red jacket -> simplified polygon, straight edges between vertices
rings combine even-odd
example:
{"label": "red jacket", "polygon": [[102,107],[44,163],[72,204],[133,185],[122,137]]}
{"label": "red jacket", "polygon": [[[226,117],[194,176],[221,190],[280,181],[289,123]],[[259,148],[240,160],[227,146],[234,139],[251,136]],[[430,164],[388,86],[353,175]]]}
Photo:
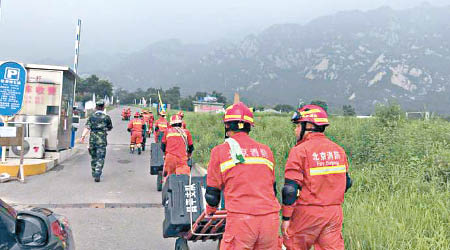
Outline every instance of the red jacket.
{"label": "red jacket", "polygon": [[150,114],[142,114],[142,119],[144,120],[145,124],[149,125],[150,127],[150,122],[151,118],[150,120]]}
{"label": "red jacket", "polygon": [[192,137],[190,132],[189,130],[180,128],[183,133],[184,131],[184,137],[185,135],[186,143],[184,140],[181,133],[180,133],[174,128],[169,128],[164,135],[164,136],[161,143],[166,144],[166,149],[165,153],[170,154],[181,157],[186,157],[187,155],[187,146],[193,145]]}
{"label": "red jacket", "polygon": [[274,170],[275,166],[273,154],[269,147],[254,140],[245,133],[241,132],[231,136],[239,143],[244,155],[245,163],[240,163],[233,166],[230,153],[230,147],[228,143],[224,143],[213,148],[211,154],[208,170],[207,181],[207,186],[214,187],[223,190],[224,194],[226,208],[228,212],[255,215],[262,215],[280,211],[280,206],[274,192],[275,174]]}
{"label": "red jacket", "polygon": [[131,120],[130,121],[128,124],[128,129],[131,129],[131,132],[141,132],[142,134],[144,122],[142,119],[138,118],[135,118]]}
{"label": "red jacket", "polygon": [[335,205],[343,204],[346,185],[346,173],[348,170],[347,156],[343,148],[330,140],[322,133],[311,133],[306,136],[304,140],[291,149],[286,163],[285,172],[285,178],[296,181],[302,188],[298,199],[294,205],[283,207],[283,215],[287,217],[291,216],[293,206],[298,205],[316,205],[320,206]]}
{"label": "red jacket", "polygon": [[160,133],[161,132],[167,130],[169,125],[168,124],[167,120],[163,117],[159,117],[159,118],[155,123],[155,127],[157,127]]}

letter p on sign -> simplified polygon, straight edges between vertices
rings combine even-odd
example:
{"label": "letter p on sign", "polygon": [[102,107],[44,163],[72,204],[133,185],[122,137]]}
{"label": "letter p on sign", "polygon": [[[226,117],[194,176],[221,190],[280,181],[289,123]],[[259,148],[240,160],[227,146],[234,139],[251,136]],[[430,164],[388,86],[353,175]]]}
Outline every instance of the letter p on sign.
{"label": "letter p on sign", "polygon": [[20,69],[7,67],[5,71],[5,76],[4,78],[8,80],[12,80],[16,81],[19,80],[20,74]]}

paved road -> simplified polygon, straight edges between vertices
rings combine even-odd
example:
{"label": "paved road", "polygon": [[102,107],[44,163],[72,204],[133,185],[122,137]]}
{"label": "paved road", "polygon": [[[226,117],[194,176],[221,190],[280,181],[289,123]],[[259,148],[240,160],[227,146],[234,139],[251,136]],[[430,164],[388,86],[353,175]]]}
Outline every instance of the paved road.
{"label": "paved road", "polygon": [[[56,168],[43,175],[28,177],[25,184],[14,182],[0,184],[0,197],[8,202],[19,204],[40,204],[68,217],[73,229],[77,249],[106,249],[149,250],[174,249],[175,239],[162,239],[162,233],[163,209],[160,205],[162,195],[156,191],[156,177],[149,174],[149,165],[150,155],[148,150],[141,155],[132,155],[128,153],[129,134],[126,130],[127,121],[121,121],[119,108],[109,112],[112,118],[114,128],[108,137],[109,142],[103,176],[100,183],[94,183],[90,170],[90,158],[87,152],[86,145],[77,145],[75,155]],[[213,242],[189,244],[192,250],[216,249],[217,243]]]}

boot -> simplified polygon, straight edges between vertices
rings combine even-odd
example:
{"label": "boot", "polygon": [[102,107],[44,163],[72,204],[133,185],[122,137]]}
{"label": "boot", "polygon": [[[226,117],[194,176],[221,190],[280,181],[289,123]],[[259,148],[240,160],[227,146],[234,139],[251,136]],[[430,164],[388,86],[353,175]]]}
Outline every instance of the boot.
{"label": "boot", "polygon": [[141,148],[138,148],[138,155],[142,154],[141,153]]}
{"label": "boot", "polygon": [[100,179],[101,173],[99,173],[95,172],[94,174],[93,172],[94,181],[96,182],[100,182]]}

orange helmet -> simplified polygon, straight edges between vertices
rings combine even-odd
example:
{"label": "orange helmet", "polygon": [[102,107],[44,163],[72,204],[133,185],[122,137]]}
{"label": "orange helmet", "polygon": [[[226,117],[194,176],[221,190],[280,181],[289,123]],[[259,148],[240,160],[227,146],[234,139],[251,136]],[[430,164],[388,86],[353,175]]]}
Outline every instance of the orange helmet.
{"label": "orange helmet", "polygon": [[178,123],[182,123],[182,120],[180,116],[178,115],[172,115],[170,119],[170,125],[173,125]]}
{"label": "orange helmet", "polygon": [[183,111],[180,111],[176,114],[179,115],[182,119],[184,116],[184,115]]}
{"label": "orange helmet", "polygon": [[291,120],[292,122],[298,124],[296,123],[308,122],[314,124],[318,126],[325,126],[329,125],[328,116],[326,111],[321,107],[317,105],[307,105],[298,109],[294,114]]}
{"label": "orange helmet", "polygon": [[226,110],[226,112],[224,118],[224,123],[235,121],[244,122],[244,123],[248,123],[253,126],[254,124],[254,118],[253,114],[249,108],[248,108],[244,103],[240,102],[236,104],[230,105]]}
{"label": "orange helmet", "polygon": [[163,109],[160,113],[161,116],[166,116],[166,113]]}
{"label": "orange helmet", "polygon": [[139,117],[140,115],[139,111],[138,113],[137,111],[134,115],[134,117]]}

